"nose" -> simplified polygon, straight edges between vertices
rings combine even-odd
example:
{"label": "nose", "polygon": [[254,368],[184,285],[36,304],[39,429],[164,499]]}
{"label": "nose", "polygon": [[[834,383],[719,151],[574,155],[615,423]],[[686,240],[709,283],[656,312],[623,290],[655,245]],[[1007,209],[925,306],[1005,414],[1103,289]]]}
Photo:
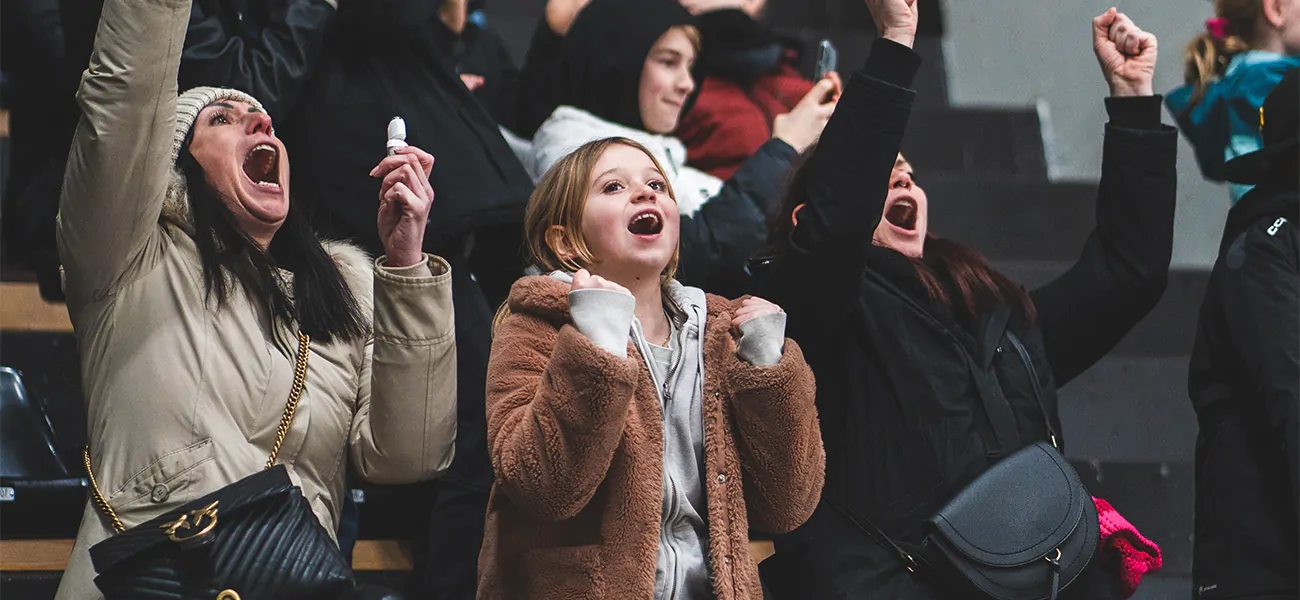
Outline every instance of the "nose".
{"label": "nose", "polygon": [[656,199],[656,192],[648,182],[640,185],[632,197],[632,203],[649,202],[654,202]]}
{"label": "nose", "polygon": [[272,118],[264,112],[256,111],[250,111],[244,114],[244,119],[246,127],[246,133],[250,135],[258,134],[273,135]]}
{"label": "nose", "polygon": [[684,95],[689,95],[695,88],[695,83],[689,71],[688,70],[683,72],[678,81],[678,90]]}
{"label": "nose", "polygon": [[914,184],[911,175],[906,172],[901,172],[894,176],[890,186],[893,188],[899,188],[907,190],[911,190]]}

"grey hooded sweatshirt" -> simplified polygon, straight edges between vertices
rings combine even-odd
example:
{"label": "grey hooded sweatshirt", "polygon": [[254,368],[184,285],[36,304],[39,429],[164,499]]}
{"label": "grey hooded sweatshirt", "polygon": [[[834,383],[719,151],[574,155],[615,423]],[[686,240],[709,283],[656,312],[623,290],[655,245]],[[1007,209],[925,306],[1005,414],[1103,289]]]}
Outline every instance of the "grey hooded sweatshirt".
{"label": "grey hooded sweatshirt", "polygon": [[[705,364],[702,339],[707,311],[704,291],[669,280],[664,293],[664,308],[673,327],[668,347],[655,346],[645,339],[639,320],[634,316],[635,300],[630,294],[600,289],[579,290],[569,293],[570,312],[575,328],[602,349],[620,357],[626,357],[628,340],[632,340],[649,368],[663,404],[663,438],[664,444],[661,530],[656,569],[655,600],[694,600],[714,598],[709,569],[707,510],[703,474],[705,457],[702,415],[702,388]],[[737,356],[760,367],[778,364],[784,340],[785,314],[779,313],[760,316],[741,325]],[[556,272],[551,277],[567,282],[573,281],[570,273]]]}

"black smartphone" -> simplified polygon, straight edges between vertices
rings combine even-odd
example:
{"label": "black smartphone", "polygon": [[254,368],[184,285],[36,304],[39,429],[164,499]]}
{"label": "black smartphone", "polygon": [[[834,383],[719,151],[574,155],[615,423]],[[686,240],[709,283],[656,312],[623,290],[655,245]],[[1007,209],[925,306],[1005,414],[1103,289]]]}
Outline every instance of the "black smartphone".
{"label": "black smartphone", "polygon": [[814,82],[822,80],[829,72],[836,71],[838,59],[838,53],[833,43],[828,39],[822,39],[819,45],[819,48]]}

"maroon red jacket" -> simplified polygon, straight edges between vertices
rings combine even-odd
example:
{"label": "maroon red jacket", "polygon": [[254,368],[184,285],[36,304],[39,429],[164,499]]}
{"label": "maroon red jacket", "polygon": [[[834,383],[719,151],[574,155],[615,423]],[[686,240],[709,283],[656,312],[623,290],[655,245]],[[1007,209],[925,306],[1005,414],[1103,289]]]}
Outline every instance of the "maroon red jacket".
{"label": "maroon red jacket", "polygon": [[682,121],[676,136],[687,146],[688,164],[724,180],[728,179],[764,142],[771,138],[773,121],[776,116],[790,111],[814,84],[805,79],[789,64],[782,64],[776,72],[759,77],[747,86],[722,77],[706,77],[695,104]]}

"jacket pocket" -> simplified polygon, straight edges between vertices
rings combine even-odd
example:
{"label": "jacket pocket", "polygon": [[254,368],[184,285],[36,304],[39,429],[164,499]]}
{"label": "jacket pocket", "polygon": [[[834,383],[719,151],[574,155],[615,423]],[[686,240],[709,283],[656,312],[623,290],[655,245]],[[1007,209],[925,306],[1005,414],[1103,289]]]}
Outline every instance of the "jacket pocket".
{"label": "jacket pocket", "polygon": [[213,443],[209,437],[192,445],[166,453],[133,475],[107,500],[117,511],[127,514],[140,514],[140,520],[145,520],[191,500],[210,490],[203,486],[202,467],[213,462]]}
{"label": "jacket pocket", "polygon": [[521,558],[520,571],[522,578],[521,585],[518,589],[526,592],[532,599],[543,600],[604,599],[603,566],[598,545],[546,548],[526,551]]}

